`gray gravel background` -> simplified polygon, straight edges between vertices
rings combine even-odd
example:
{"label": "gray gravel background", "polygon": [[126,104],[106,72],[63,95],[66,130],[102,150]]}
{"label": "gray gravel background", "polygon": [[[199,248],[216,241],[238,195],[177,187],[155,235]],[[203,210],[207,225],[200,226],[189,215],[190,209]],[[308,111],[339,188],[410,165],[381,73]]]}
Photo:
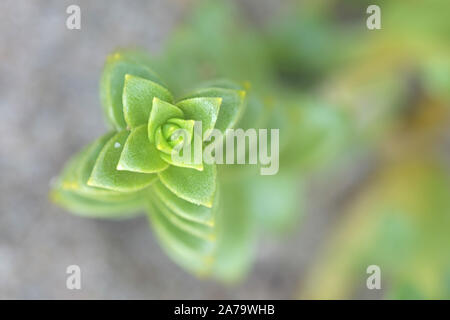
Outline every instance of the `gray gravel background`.
{"label": "gray gravel background", "polygon": [[[0,273],[0,298],[51,298],[73,299],[82,298],[118,299],[127,298],[163,299],[232,298],[294,298],[310,263],[314,258],[334,220],[339,202],[370,169],[371,165],[363,160],[356,160],[337,171],[328,173],[327,178],[316,177],[309,187],[310,200],[302,226],[298,231],[279,240],[264,239],[259,244],[257,258],[250,276],[241,284],[231,287],[191,277],[171,262],[158,246],[144,218],[115,222],[78,218],[51,204],[47,196],[49,182],[60,170],[65,162],[75,151],[105,131],[98,95],[98,82],[105,56],[117,47],[138,45],[156,53],[171,31],[181,20],[189,3],[185,1],[4,1],[0,3]],[[66,267],[71,264],[81,265],[84,287],[79,291],[70,291],[65,288]],[[82,31],[70,31],[65,28],[66,9],[69,4],[80,4],[82,12]],[[252,19],[270,13],[271,1],[243,1],[242,6]],[[334,175],[340,182],[340,190],[335,190],[328,181]],[[320,199],[314,199],[314,194],[320,194]]]}

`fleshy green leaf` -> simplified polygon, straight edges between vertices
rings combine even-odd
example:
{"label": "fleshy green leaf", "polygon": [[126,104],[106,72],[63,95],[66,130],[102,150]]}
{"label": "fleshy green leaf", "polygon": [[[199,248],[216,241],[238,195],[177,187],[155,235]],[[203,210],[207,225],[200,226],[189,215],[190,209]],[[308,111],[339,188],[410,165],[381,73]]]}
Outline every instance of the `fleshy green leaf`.
{"label": "fleshy green leaf", "polygon": [[169,256],[177,263],[188,270],[199,275],[209,273],[213,262],[213,257],[215,246],[215,242],[205,240],[186,232],[175,225],[168,220],[152,202],[148,201],[148,211],[152,229],[153,229],[161,245]]}
{"label": "fleshy green leaf", "polygon": [[160,152],[156,149],[154,145],[149,142],[147,126],[143,125],[132,130],[127,139],[120,157],[117,167],[118,170],[123,170],[144,173],[155,173],[164,170],[168,167],[168,163],[161,159]]}
{"label": "fleshy green leaf", "polygon": [[76,155],[72,159],[65,167],[61,176],[57,181],[55,188],[64,191],[74,193],[82,197],[109,202],[116,202],[131,201],[139,198],[139,194],[135,193],[125,193],[94,187],[87,185],[88,180],[95,162],[101,150],[106,143],[115,133],[110,133],[101,137],[83,149]]}
{"label": "fleshy green leaf", "polygon": [[173,98],[170,92],[164,87],[155,82],[128,74],[126,73],[123,94],[123,103],[125,120],[129,128],[133,128],[148,123],[153,99],[155,97],[165,101],[172,102]]}
{"label": "fleshy green leaf", "polygon": [[219,197],[217,196],[214,197],[214,203],[212,208],[208,208],[204,206],[198,205],[192,203],[182,199],[177,196],[165,187],[160,181],[156,181],[152,186],[152,190],[158,200],[164,203],[176,214],[188,220],[189,220],[205,224],[210,226],[214,226],[215,212],[217,210]]}
{"label": "fleshy green leaf", "polygon": [[105,194],[108,195],[118,195],[121,193],[114,191],[108,190],[87,185],[87,181],[88,181],[95,163],[100,152],[108,141],[116,134],[113,132],[111,132],[99,138],[87,147],[85,154],[81,156],[78,174],[79,174],[79,188],[82,193],[90,194],[95,197]]}
{"label": "fleshy green leaf", "polygon": [[139,190],[144,188],[151,184],[157,177],[156,174],[142,173],[116,170],[125,143],[129,135],[129,131],[123,130],[111,138],[106,144],[100,153],[94,167],[88,182],[88,185],[124,192],[130,192]]}
{"label": "fleshy green leaf", "polygon": [[216,169],[215,165],[204,164],[204,171],[199,171],[194,169],[177,167],[173,166],[158,174],[163,184],[176,195],[183,199],[198,205],[203,205],[210,208],[212,207],[213,200],[216,188]]}
{"label": "fleshy green leaf", "polygon": [[79,189],[79,182],[77,172],[78,174],[78,168],[80,165],[80,161],[87,151],[89,147],[85,147],[77,154],[72,157],[65,165],[63,170],[61,174],[57,180],[54,187],[59,188],[63,190],[68,190],[73,191]]}
{"label": "fleshy green leaf", "polygon": [[122,99],[125,76],[127,74],[136,76],[150,80],[163,86],[162,82],[159,78],[149,67],[141,62],[135,54],[127,52],[116,52],[108,57],[102,76],[100,86],[100,93],[103,109],[108,122],[116,129],[125,129],[127,125],[126,124],[123,111],[123,103]]}
{"label": "fleshy green leaf", "polygon": [[82,216],[96,218],[126,218],[131,216],[135,216],[137,211],[143,207],[142,196],[138,193],[131,193],[125,194],[82,185],[82,176],[79,171],[86,165],[86,157],[89,157],[93,150],[107,135],[106,135],[84,149],[71,159],[65,167],[61,176],[53,186],[50,196],[53,202],[74,213]]}
{"label": "fleshy green leaf", "polygon": [[58,189],[52,191],[50,195],[52,201],[69,210],[81,216],[95,218],[126,218],[135,216],[140,213],[137,213],[143,206],[142,202],[135,198],[131,198],[127,200],[119,202],[115,201],[104,201],[87,197],[72,191]]}
{"label": "fleshy green leaf", "polygon": [[169,208],[167,204],[162,201],[154,195],[150,193],[149,195],[159,212],[164,215],[167,220],[174,225],[185,232],[207,241],[216,241],[216,229],[212,226],[186,219],[175,213]]}
{"label": "fleshy green leaf", "polygon": [[245,100],[246,92],[242,90],[238,90],[221,88],[211,87],[213,88],[207,88],[201,89],[187,96],[186,99],[198,97],[211,97],[222,98],[222,101],[216,123],[215,128],[220,130],[223,132],[228,128],[232,128],[236,124],[244,110],[245,106]]}
{"label": "fleshy green leaf", "polygon": [[156,130],[164,124],[170,119],[175,118],[179,118],[183,119],[184,115],[182,111],[177,107],[167,102],[161,100],[156,97],[153,100],[153,104],[148,125],[148,133],[149,139],[151,143],[155,143],[155,136]]}
{"label": "fleshy green leaf", "polygon": [[206,140],[205,133],[206,131],[214,128],[219,112],[222,101],[222,98],[212,98],[201,97],[197,98],[186,99],[178,102],[177,101],[176,106],[182,110],[184,114],[186,119],[191,119],[202,122],[202,137]]}
{"label": "fleshy green leaf", "polygon": [[160,153],[160,157],[165,161],[170,164],[175,166],[187,168],[191,168],[196,170],[201,171],[204,169],[203,163],[202,161],[196,162],[195,159],[195,146],[194,144],[190,144],[188,148],[190,149],[190,155],[189,159],[184,159],[183,154],[183,150],[180,150],[179,158],[173,157],[171,153],[170,154],[166,153]]}

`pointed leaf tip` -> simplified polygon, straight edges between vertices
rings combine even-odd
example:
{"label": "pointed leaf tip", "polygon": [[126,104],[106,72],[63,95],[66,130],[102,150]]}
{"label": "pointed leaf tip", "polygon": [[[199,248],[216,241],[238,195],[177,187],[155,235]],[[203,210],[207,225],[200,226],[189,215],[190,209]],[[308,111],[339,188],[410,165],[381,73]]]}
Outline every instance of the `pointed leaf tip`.
{"label": "pointed leaf tip", "polygon": [[129,128],[133,128],[147,123],[151,112],[153,100],[156,97],[164,101],[172,102],[173,98],[170,92],[164,87],[155,82],[129,74],[125,74],[125,79],[123,95],[123,107],[125,120]]}

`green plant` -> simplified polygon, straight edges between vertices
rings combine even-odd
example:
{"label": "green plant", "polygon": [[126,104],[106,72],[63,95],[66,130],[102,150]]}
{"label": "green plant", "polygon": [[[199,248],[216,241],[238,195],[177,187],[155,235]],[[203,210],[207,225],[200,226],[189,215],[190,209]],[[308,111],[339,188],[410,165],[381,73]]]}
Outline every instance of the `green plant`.
{"label": "green plant", "polygon": [[[205,275],[227,282],[240,280],[249,269],[255,252],[254,247],[259,234],[279,235],[293,229],[298,223],[304,200],[303,182],[309,173],[332,163],[344,153],[351,137],[352,125],[348,116],[339,106],[321,101],[305,91],[285,85],[286,78],[280,77],[279,63],[275,63],[270,44],[264,34],[248,26],[231,1],[197,1],[184,25],[174,32],[165,45],[161,55],[149,57],[140,52],[121,52],[109,58],[102,80],[102,99],[105,116],[114,131],[83,151],[69,163],[54,188],[52,198],[71,211],[90,217],[105,218],[125,218],[145,210],[150,218],[151,226],[165,251],[180,265],[193,273]],[[200,190],[203,196],[195,198],[188,194],[166,186],[160,176],[175,171],[185,171],[199,176],[201,172],[189,167],[189,163],[174,165],[163,160],[160,164],[169,168],[159,173],[131,172],[133,177],[141,176],[139,182],[127,179],[128,187],[149,183],[147,187],[130,192],[86,185],[96,161],[113,134],[139,130],[135,135],[153,148],[152,156],[164,156],[165,134],[160,135],[160,150],[156,144],[156,135],[151,134],[153,142],[145,134],[151,110],[145,109],[141,101],[151,92],[148,102],[153,102],[153,94],[163,103],[174,104],[173,95],[187,99],[195,97],[222,98],[215,127],[221,129],[231,126],[244,129],[275,128],[280,130],[280,171],[274,176],[259,176],[258,165],[218,165],[213,186]],[[137,104],[132,117],[128,119],[123,115],[123,84],[126,73],[131,74],[126,83],[135,83],[133,98],[125,102]],[[117,162],[113,161],[109,173],[100,175],[104,180],[118,179],[128,171],[115,170],[121,156],[123,143],[115,140],[121,147],[110,149],[116,152]],[[133,157],[128,152],[122,168],[137,167],[150,171],[154,170],[142,155]],[[210,82],[215,78],[234,79],[243,84],[246,91],[245,102],[242,87],[224,80]],[[202,87],[186,95],[193,83],[207,83]],[[145,82],[135,78],[150,80],[155,84],[151,89],[145,90]],[[189,127],[190,116],[184,113],[183,125]],[[195,190],[187,184],[173,184],[174,188],[183,186],[189,191]],[[164,75],[164,84],[149,66],[159,74]],[[196,205],[192,201],[213,206]],[[166,126],[166,133],[175,128]],[[225,110],[235,110],[229,114]]]}
{"label": "green plant", "polygon": [[[126,217],[143,209],[147,210],[152,226],[162,245],[173,259],[188,270],[198,274],[211,274],[217,252],[217,220],[219,196],[216,165],[185,160],[176,162],[171,156],[172,149],[180,142],[194,146],[194,121],[202,121],[202,139],[207,129],[216,128],[223,131],[234,126],[245,108],[245,92],[239,86],[223,81],[210,84],[176,100],[163,82],[150,68],[148,60],[143,53],[132,51],[115,52],[108,58],[101,81],[101,97],[104,113],[112,130],[83,149],[69,161],[53,188],[51,195],[54,201],[69,210],[88,217],[115,218]],[[174,139],[174,132],[181,127],[188,135]]]}

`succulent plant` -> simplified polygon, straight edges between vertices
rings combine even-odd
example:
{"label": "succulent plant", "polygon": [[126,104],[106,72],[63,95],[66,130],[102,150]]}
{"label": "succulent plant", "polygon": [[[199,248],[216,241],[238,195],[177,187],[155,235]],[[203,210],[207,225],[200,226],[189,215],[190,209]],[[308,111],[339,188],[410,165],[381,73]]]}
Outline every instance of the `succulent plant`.
{"label": "succulent plant", "polygon": [[[216,165],[187,160],[181,161],[174,160],[171,154],[175,146],[180,144],[193,146],[195,121],[203,123],[199,147],[204,148],[207,141],[206,130],[215,128],[223,131],[234,126],[245,108],[245,92],[238,86],[225,81],[211,82],[210,86],[201,88],[176,100],[162,80],[151,69],[147,57],[139,51],[119,51],[108,57],[101,80],[101,99],[105,116],[112,130],[84,148],[70,160],[52,188],[51,197],[56,203],[73,212],[87,217],[106,218],[120,218],[132,215],[145,209],[150,219],[152,227],[162,246],[177,263],[196,274],[207,274],[211,271],[217,250],[217,236],[218,232],[217,214],[220,209]],[[178,129],[183,129],[187,134],[183,136],[175,136]]]}

